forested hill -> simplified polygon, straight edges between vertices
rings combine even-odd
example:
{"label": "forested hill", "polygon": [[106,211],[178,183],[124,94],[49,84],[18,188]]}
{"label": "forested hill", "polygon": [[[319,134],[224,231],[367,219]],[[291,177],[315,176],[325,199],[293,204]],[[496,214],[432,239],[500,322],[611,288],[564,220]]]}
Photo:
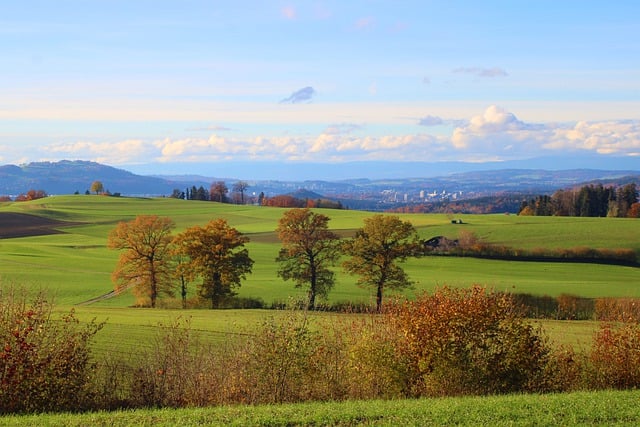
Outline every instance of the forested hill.
{"label": "forested hill", "polygon": [[98,180],[102,182],[106,191],[131,195],[166,195],[170,194],[175,184],[165,179],[136,175],[125,170],[93,162],[83,161],[61,161],[59,162],[37,162],[19,166],[11,165],[0,166],[0,195],[15,195],[27,192],[29,190],[42,190],[48,194],[65,194],[82,193],[89,190],[93,181]]}

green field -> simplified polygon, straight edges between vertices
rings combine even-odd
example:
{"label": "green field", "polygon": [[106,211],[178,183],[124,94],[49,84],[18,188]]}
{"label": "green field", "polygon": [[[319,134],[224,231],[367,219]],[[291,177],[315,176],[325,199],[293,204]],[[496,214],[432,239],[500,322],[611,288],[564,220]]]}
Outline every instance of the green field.
{"label": "green field", "polygon": [[[80,320],[106,322],[92,344],[93,356],[129,360],[151,349],[160,324],[168,324],[178,319],[189,319],[192,328],[207,342],[226,341],[239,334],[248,334],[266,319],[286,312],[269,310],[199,310],[131,308],[133,297],[128,293],[87,305],[80,303],[110,292],[113,287],[110,277],[119,253],[106,248],[107,236],[119,221],[132,219],[141,213],[172,217],[177,226],[175,232],[222,217],[252,240],[247,247],[255,263],[253,271],[238,291],[240,296],[263,299],[267,304],[305,296],[304,292],[277,277],[275,258],[281,246],[274,231],[284,209],[165,199],[114,198],[97,196],[57,196],[31,202],[1,204],[0,212],[21,212],[75,223],[59,229],[60,234],[0,239],[0,281],[53,292],[57,311],[67,312],[72,306]],[[500,425],[633,424],[638,422],[636,392],[610,393],[606,392],[545,396],[512,396],[480,398],[328,403],[255,407],[230,407],[184,410],[136,411],[90,414],[0,418],[1,425],[159,425],[192,424],[282,425],[301,424],[332,425],[390,425],[495,424]],[[569,263],[509,261],[447,257],[425,257],[408,261],[404,267],[417,285],[403,294],[409,296],[444,285],[465,287],[478,283],[496,290],[554,296],[570,294],[588,297],[640,297],[640,268],[622,266]],[[602,218],[521,217],[510,215],[461,215],[464,224],[453,224],[449,215],[401,215],[414,224],[424,239],[440,235],[455,239],[463,229],[471,231],[487,242],[518,248],[630,248],[640,255],[640,229],[637,220]],[[539,321],[552,343],[583,349],[590,347],[597,322]],[[329,302],[374,302],[372,291],[355,286],[355,279],[336,268],[337,282],[329,297]],[[350,236],[371,212],[326,210],[332,228],[342,236]],[[319,312],[312,315],[321,319],[341,314]]]}
{"label": "green field", "polygon": [[640,421],[640,412],[637,405],[640,398],[640,391],[586,392],[548,395],[518,395],[432,399],[414,399],[383,401],[357,401],[312,403],[277,405],[216,407],[208,408],[143,410],[72,414],[62,414],[0,417],[0,424],[7,426],[30,426],[35,425],[58,426],[196,426],[219,426],[223,425],[246,426],[354,426],[358,425],[377,426],[430,426],[453,425],[476,426],[486,425],[497,426],[530,426],[587,425],[591,426],[638,425]]}
{"label": "green field", "polygon": [[[59,305],[70,306],[112,291],[110,276],[119,254],[106,248],[107,235],[119,221],[132,219],[139,214],[154,214],[171,217],[176,223],[178,232],[189,226],[203,225],[211,219],[221,217],[251,238],[248,248],[255,263],[253,272],[238,291],[240,296],[263,299],[267,303],[300,297],[304,293],[276,276],[277,265],[273,262],[280,247],[274,229],[284,209],[188,201],[164,198],[154,199],[119,198],[95,196],[57,196],[30,202],[6,203],[0,206],[0,212],[20,212],[83,224],[63,228],[61,234],[0,240],[0,278],[5,282],[49,289],[54,292]],[[589,297],[613,296],[622,297],[640,297],[640,268],[590,264],[539,263],[436,257],[426,257],[408,261],[405,268],[417,285],[407,295],[442,286],[467,286],[476,283],[500,290],[555,296],[566,293]],[[452,224],[449,215],[402,215],[417,227],[421,236],[427,238],[439,235],[455,238],[464,229],[492,243],[520,248],[568,248],[582,246],[597,248],[631,248],[640,254],[640,229],[637,220],[609,218],[521,217],[510,215],[460,215],[465,224]],[[329,301],[369,302],[373,300],[372,291],[355,287],[355,279],[336,268],[337,282],[329,297]],[[327,210],[325,214],[331,218],[330,227],[344,236],[362,226],[362,220],[372,214],[368,212]],[[95,303],[96,307],[127,307],[133,302],[131,296],[125,294],[116,298]]]}

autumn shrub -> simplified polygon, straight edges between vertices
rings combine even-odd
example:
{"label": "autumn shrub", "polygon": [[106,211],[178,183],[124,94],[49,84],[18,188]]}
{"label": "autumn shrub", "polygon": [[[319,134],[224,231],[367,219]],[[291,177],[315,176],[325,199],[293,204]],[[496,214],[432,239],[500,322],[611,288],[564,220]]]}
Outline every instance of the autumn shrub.
{"label": "autumn shrub", "polygon": [[311,330],[308,319],[305,313],[301,311],[289,311],[288,315],[277,318],[267,318],[255,331],[251,339],[247,340],[243,358],[245,363],[242,381],[244,385],[248,403],[276,403],[301,401],[308,397],[309,391],[315,379],[312,370],[311,359],[315,351],[319,332]]}
{"label": "autumn shrub", "polygon": [[403,344],[403,338],[386,315],[370,314],[344,324],[349,338],[346,342],[347,348],[347,364],[348,394],[351,399],[381,399],[402,398],[408,395],[407,385],[409,380],[406,354],[401,351]]}
{"label": "autumn shrub", "polygon": [[25,290],[12,286],[0,287],[0,413],[35,412],[58,410],[78,410],[87,405],[87,388],[91,379],[93,366],[90,360],[90,341],[103,325],[92,321],[87,324],[80,324],[73,311],[58,317],[52,314],[53,305],[50,299],[42,292],[30,296]]}
{"label": "autumn shrub", "polygon": [[591,388],[602,389],[613,388],[618,389],[630,389],[640,387],[640,324],[633,322],[626,322],[617,324],[603,323],[595,335],[589,359],[590,365],[588,371],[588,384]]}
{"label": "autumn shrub", "polygon": [[557,308],[556,319],[561,320],[589,320],[594,318],[594,301],[591,299],[568,294],[562,294],[557,297]]}
{"label": "autumn shrub", "polygon": [[464,289],[441,288],[432,295],[422,295],[414,301],[408,301],[391,308],[389,315],[401,335],[405,337],[404,350],[410,373],[410,387],[414,395],[436,396],[538,391],[544,391],[546,367],[551,353],[545,340],[522,316],[522,312],[510,295],[488,291],[478,286]]}
{"label": "autumn shrub", "polygon": [[202,343],[197,333],[191,328],[190,320],[179,317],[170,323],[158,325],[159,331],[150,350],[143,354],[130,370],[131,374],[130,393],[129,400],[134,407],[171,407],[202,406],[225,402],[217,394],[225,374],[224,369],[225,358],[229,355],[219,351],[214,351],[210,346]]}
{"label": "autumn shrub", "polygon": [[595,316],[597,320],[611,322],[615,321],[626,322],[632,321],[636,322],[640,322],[640,299],[634,298],[598,298],[595,302]]}

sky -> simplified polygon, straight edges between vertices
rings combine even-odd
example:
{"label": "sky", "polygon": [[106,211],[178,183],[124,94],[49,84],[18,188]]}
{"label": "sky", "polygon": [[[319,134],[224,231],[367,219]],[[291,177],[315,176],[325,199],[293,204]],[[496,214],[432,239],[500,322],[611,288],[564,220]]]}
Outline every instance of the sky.
{"label": "sky", "polygon": [[339,1],[69,0],[43,1],[3,2],[0,8],[0,164],[22,164],[35,161],[88,160],[132,170],[145,167],[168,173],[201,172],[202,164],[247,163],[246,175],[264,162],[336,164],[361,161],[418,162],[498,162],[546,156],[590,156],[640,158],[640,1],[614,1],[402,1],[359,0]]}

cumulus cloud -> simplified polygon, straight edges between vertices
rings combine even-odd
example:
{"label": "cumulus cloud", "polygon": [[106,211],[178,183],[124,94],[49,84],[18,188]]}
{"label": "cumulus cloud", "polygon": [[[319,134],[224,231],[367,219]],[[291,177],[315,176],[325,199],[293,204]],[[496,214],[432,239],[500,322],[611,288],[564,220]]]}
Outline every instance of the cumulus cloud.
{"label": "cumulus cloud", "polygon": [[583,121],[577,123],[571,127],[554,129],[548,142],[544,144],[544,148],[555,150],[583,150],[594,151],[600,154],[613,154],[640,155],[640,120],[628,121],[615,121],[595,122],[591,123]]}
{"label": "cumulus cloud", "polygon": [[562,152],[589,151],[601,154],[636,155],[640,152],[640,121],[579,122],[575,124],[559,123],[542,124],[536,123],[529,123],[519,120],[514,114],[496,106],[490,106],[480,115],[471,118],[467,124],[455,128],[451,137],[451,144],[459,151],[475,155],[490,154],[499,158],[523,158],[529,156]]}
{"label": "cumulus cloud", "polygon": [[497,67],[490,68],[470,67],[459,67],[461,68],[454,69],[453,72],[456,73],[470,74],[479,77],[485,77],[489,78],[496,77],[505,77],[509,75],[504,69]]}
{"label": "cumulus cloud", "polygon": [[50,158],[80,158],[113,165],[155,162],[197,162],[235,160],[292,160],[317,162],[383,160],[438,161],[458,160],[477,161],[521,159],[552,154],[571,154],[579,151],[613,155],[640,156],[640,124],[639,120],[565,123],[530,123],[520,119],[513,113],[497,106],[489,106],[485,111],[465,121],[432,115],[419,119],[422,126],[455,125],[450,134],[436,133],[363,135],[364,125],[346,122],[330,124],[318,134],[274,136],[240,136],[235,133],[227,134],[213,133],[205,137],[164,138],[155,141],[129,140],[106,142],[79,141],[75,142],[50,144],[44,150]]}
{"label": "cumulus cloud", "polygon": [[292,104],[299,103],[307,101],[311,101],[316,92],[313,87],[308,86],[298,90],[294,92],[288,97],[281,100],[280,103],[288,103]]}

